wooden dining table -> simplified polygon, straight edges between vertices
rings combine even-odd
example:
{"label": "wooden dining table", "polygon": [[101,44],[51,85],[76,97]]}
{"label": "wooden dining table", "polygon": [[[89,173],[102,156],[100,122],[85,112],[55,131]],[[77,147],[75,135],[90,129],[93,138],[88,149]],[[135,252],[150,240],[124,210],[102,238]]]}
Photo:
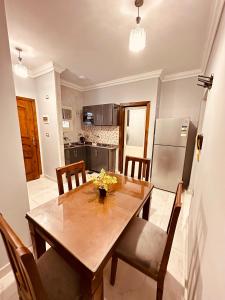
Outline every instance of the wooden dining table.
{"label": "wooden dining table", "polygon": [[97,190],[92,181],[87,182],[79,187],[64,194],[28,212],[26,216],[29,225],[35,259],[38,259],[46,250],[46,242],[56,250],[65,260],[82,274],[85,284],[85,289],[88,294],[88,299],[104,299],[103,282],[103,271],[104,267],[110,258],[118,242],[120,237],[132,219],[138,215],[143,208],[143,218],[148,219],[150,201],[153,185],[149,182],[138,180],[121,175],[115,175],[118,180],[117,184],[113,185],[105,198],[100,198]]}

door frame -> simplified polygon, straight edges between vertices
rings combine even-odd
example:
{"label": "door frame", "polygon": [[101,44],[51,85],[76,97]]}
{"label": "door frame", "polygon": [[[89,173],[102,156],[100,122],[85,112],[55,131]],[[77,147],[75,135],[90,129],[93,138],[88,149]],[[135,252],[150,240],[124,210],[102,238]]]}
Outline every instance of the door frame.
{"label": "door frame", "polygon": [[122,173],[123,171],[123,167],[124,149],[124,132],[125,126],[124,128],[125,118],[125,109],[128,107],[146,107],[146,111],[145,130],[144,149],[143,158],[147,158],[148,137],[149,132],[150,114],[150,101],[136,101],[138,102],[134,102],[122,103],[120,105],[120,111],[119,115],[120,120],[119,125],[120,123],[119,130],[119,149],[118,168],[119,172]]}
{"label": "door frame", "polygon": [[[35,99],[23,97],[21,96],[16,96],[16,100],[21,100],[30,101],[32,105],[32,109],[34,118],[34,131],[36,143],[37,155],[38,163],[38,167],[39,175],[43,174],[42,173],[42,166],[41,161],[40,146],[38,130],[38,124],[36,110],[36,103]],[[22,139],[21,142],[22,144]]]}

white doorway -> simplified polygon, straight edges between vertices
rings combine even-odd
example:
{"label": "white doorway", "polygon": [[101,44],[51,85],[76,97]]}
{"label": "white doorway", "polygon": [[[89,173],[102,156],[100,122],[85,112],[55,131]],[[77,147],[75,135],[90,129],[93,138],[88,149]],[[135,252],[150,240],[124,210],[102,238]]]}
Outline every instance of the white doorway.
{"label": "white doorway", "polygon": [[148,140],[149,129],[150,115],[150,101],[138,101],[140,102],[120,103],[120,131],[119,140],[119,164],[118,168],[121,174],[124,169],[126,155],[131,156],[143,158],[147,158]]}
{"label": "white doorway", "polygon": [[145,130],[146,116],[146,107],[126,107],[125,111],[124,138],[124,163],[126,155],[138,157],[143,157],[144,153]]}

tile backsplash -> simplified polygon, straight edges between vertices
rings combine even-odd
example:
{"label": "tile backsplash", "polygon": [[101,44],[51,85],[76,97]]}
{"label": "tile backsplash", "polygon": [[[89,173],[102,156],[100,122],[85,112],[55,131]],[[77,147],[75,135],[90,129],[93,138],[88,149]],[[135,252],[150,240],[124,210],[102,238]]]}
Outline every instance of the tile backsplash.
{"label": "tile backsplash", "polygon": [[119,126],[87,126],[83,125],[82,128],[83,133],[87,141],[94,142],[95,142],[118,145],[119,143]]}

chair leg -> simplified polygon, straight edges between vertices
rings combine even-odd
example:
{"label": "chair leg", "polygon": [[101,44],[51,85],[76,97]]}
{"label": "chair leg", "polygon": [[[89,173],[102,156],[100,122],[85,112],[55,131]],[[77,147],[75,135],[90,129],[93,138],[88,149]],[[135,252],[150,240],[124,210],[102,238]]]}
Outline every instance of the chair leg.
{"label": "chair leg", "polygon": [[156,300],[162,300],[163,298],[163,285],[165,284],[161,283],[158,282],[157,285],[157,289]]}
{"label": "chair leg", "polygon": [[111,276],[110,281],[111,285],[114,285],[115,283],[116,273],[117,269],[118,257],[114,255],[112,256],[111,271]]}

